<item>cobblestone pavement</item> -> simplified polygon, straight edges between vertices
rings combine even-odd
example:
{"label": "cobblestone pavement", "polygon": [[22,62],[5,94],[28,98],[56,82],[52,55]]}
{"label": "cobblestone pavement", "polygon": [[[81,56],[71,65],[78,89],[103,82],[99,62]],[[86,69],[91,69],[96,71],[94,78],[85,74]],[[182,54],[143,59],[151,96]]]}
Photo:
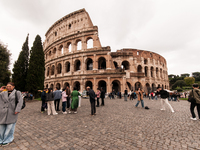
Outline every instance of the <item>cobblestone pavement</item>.
{"label": "cobblestone pavement", "polygon": [[173,114],[166,105],[166,111],[160,111],[160,101],[144,99],[144,104],[150,108],[150,110],[142,109],[140,103],[137,109],[135,108],[136,100],[126,102],[122,99],[105,99],[105,106],[97,107],[97,116],[90,116],[90,104],[88,99],[82,99],[82,105],[78,110],[78,114],[70,114],[64,115],[60,112],[55,116],[51,115],[49,116],[45,113],[40,113],[40,109],[41,101],[35,101],[27,102],[26,108],[20,113],[18,121],[16,125],[15,136],[14,142],[6,147],[0,147],[0,150],[45,150],[86,150],[102,150],[132,150],[143,149],[141,150],[155,149],[159,150],[164,149],[170,150],[171,149],[200,149],[200,120],[194,121],[190,119],[189,103],[187,101],[171,102],[170,103],[175,110]]}

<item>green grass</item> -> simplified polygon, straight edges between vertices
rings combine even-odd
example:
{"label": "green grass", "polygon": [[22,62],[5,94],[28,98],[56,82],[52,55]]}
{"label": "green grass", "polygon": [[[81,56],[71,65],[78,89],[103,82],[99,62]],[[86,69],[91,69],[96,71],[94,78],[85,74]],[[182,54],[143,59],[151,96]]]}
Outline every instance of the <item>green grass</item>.
{"label": "green grass", "polygon": [[35,100],[37,100],[41,101],[41,98],[35,98]]}
{"label": "green grass", "polygon": [[188,98],[179,98],[179,100],[188,100]]}

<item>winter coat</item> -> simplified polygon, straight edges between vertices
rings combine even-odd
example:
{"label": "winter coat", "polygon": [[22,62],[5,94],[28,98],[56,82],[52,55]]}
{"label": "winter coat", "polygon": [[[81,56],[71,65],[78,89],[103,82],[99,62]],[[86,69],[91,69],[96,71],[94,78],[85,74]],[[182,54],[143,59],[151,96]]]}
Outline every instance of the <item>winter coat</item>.
{"label": "winter coat", "polygon": [[141,90],[139,91],[141,92],[137,91],[136,92],[137,96],[138,94],[138,98],[139,102],[141,100],[143,100],[143,92],[145,91]]}
{"label": "winter coat", "polygon": [[63,91],[62,94],[62,102],[68,101],[67,100],[68,94],[67,96],[65,91]]}
{"label": "winter coat", "polygon": [[49,92],[51,93],[46,93],[46,101],[54,101],[54,99],[53,92]]}
{"label": "winter coat", "polygon": [[194,94],[194,99],[195,99],[197,104],[200,104],[200,90],[198,89],[193,89],[193,93],[192,90],[189,95],[189,97],[193,97]]}
{"label": "winter coat", "polygon": [[18,102],[16,106],[15,98],[15,94],[16,90],[15,91],[15,88],[9,96],[8,98],[8,91],[7,91],[0,93],[0,124],[12,124],[17,122],[18,114],[15,115],[15,112],[20,112],[21,110],[21,108],[23,103],[23,99],[20,91],[17,91]]}
{"label": "winter coat", "polygon": [[61,99],[62,95],[62,92],[59,90],[57,90],[53,92],[54,98],[54,100]]}

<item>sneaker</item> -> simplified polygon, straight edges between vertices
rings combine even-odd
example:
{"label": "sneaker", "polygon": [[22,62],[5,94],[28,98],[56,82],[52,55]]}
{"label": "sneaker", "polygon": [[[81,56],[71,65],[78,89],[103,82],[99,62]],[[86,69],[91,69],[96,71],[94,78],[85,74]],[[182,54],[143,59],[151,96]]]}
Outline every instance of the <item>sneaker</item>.
{"label": "sneaker", "polygon": [[189,119],[196,120],[198,119],[196,118],[192,118],[192,117]]}
{"label": "sneaker", "polygon": [[172,111],[173,114],[175,111]]}
{"label": "sneaker", "polygon": [[58,115],[58,113],[54,113],[56,114],[52,114],[54,115]]}
{"label": "sneaker", "polygon": [[77,112],[78,111],[73,112],[76,114]]}
{"label": "sneaker", "polygon": [[7,146],[9,145],[9,143],[5,143],[1,145],[4,146],[2,147]]}
{"label": "sneaker", "polygon": [[159,109],[162,110],[166,110],[164,109]]}
{"label": "sneaker", "polygon": [[72,111],[67,112],[70,114],[71,112]]}
{"label": "sneaker", "polygon": [[63,114],[67,114],[67,112],[63,112]]}

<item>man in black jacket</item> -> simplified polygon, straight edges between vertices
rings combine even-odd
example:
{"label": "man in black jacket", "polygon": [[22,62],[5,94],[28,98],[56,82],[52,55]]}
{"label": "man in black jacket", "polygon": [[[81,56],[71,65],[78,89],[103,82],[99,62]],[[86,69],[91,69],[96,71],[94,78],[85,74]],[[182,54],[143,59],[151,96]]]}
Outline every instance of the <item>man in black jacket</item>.
{"label": "man in black jacket", "polygon": [[165,103],[169,106],[169,107],[172,113],[174,113],[174,111],[172,107],[169,103],[168,101],[169,93],[170,92],[168,92],[165,90],[164,90],[160,87],[157,88],[157,93],[155,94],[160,95],[161,99],[161,108],[162,106],[161,110],[165,110],[164,102]]}
{"label": "man in black jacket", "polygon": [[105,92],[102,87],[101,89],[101,96],[100,96],[102,101],[101,106],[105,106],[104,105]]}
{"label": "man in black jacket", "polygon": [[91,109],[91,113],[92,117],[94,115],[96,115],[96,111],[95,102],[95,96],[96,98],[95,92],[91,89],[90,89],[89,85],[87,88],[88,94],[90,98]]}
{"label": "man in black jacket", "polygon": [[42,104],[41,109],[41,113],[43,113],[45,108],[47,108],[46,101],[46,92],[47,88],[46,88],[42,91],[41,96]]}

